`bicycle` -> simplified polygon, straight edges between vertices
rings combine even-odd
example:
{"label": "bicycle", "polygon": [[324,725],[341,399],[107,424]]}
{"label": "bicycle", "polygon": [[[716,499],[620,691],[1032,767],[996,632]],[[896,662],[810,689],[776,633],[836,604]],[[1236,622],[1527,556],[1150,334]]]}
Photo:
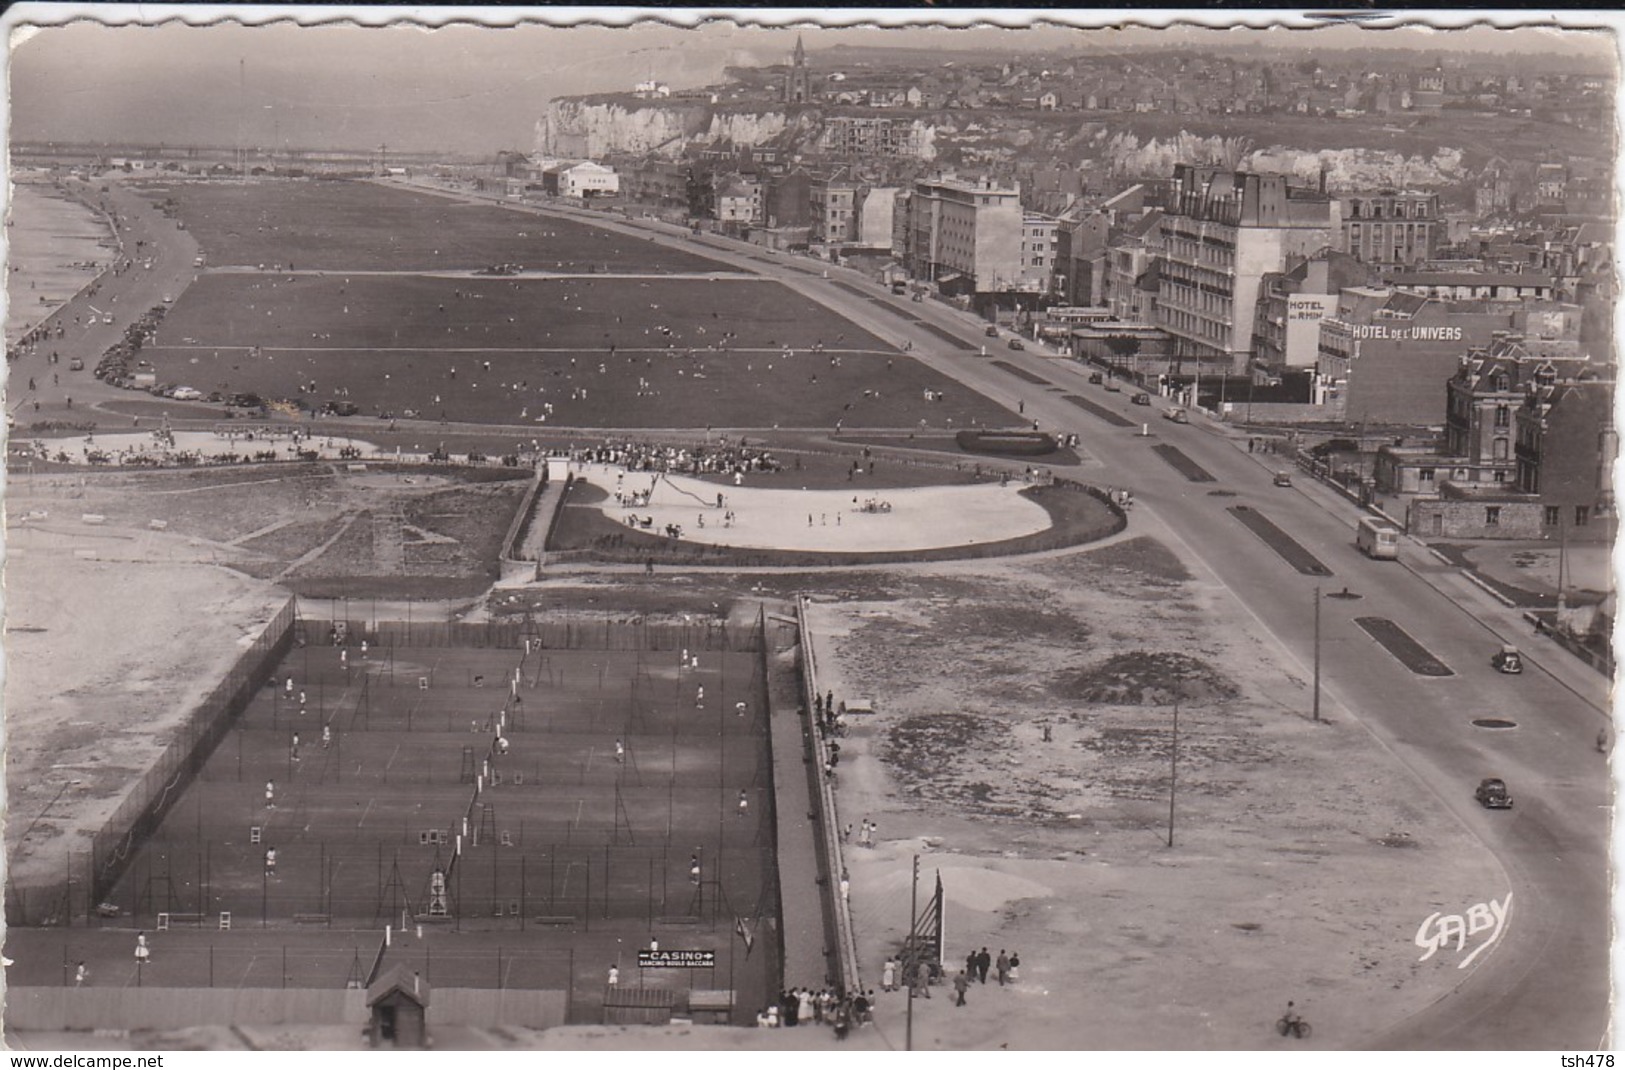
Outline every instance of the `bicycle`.
{"label": "bicycle", "polygon": [[1301,1018],[1294,1016],[1283,1016],[1276,1024],[1277,1031],[1282,1037],[1291,1035],[1299,1039],[1308,1039],[1312,1031],[1310,1024]]}

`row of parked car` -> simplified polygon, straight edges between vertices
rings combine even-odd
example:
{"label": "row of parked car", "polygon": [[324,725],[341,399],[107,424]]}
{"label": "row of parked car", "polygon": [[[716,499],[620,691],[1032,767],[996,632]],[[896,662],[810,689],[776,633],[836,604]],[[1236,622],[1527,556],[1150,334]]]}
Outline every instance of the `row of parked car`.
{"label": "row of parked car", "polygon": [[151,367],[138,356],[146,341],[152,337],[167,311],[167,305],[159,304],[142,314],[126,327],[123,338],[108,348],[98,362],[93,372],[96,378],[115,386],[133,389],[144,389],[133,381],[136,370]]}

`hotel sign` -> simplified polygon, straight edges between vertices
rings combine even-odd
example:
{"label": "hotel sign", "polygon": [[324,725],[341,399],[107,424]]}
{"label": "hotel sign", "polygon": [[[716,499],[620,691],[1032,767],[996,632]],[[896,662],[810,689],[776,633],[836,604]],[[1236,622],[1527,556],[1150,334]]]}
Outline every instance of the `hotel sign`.
{"label": "hotel sign", "polygon": [[1463,329],[1459,326],[1391,326],[1385,324],[1353,325],[1348,328],[1353,339],[1383,339],[1401,341],[1438,341],[1455,342],[1463,340]]}

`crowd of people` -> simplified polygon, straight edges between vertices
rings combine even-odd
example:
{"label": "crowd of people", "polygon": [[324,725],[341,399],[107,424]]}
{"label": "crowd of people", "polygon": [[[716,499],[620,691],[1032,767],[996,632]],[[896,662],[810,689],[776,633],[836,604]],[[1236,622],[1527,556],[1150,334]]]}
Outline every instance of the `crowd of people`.
{"label": "crowd of people", "polygon": [[615,465],[632,472],[739,475],[751,472],[776,472],[782,470],[779,462],[765,449],[748,447],[742,438],[737,444],[722,443],[716,446],[681,446],[652,443],[626,442],[555,450],[553,455],[567,457],[571,462]]}
{"label": "crowd of people", "polygon": [[781,992],[777,1001],[770,1004],[757,1015],[757,1027],[772,1028],[814,1025],[831,1027],[838,1039],[844,1039],[851,1029],[860,1028],[872,1022],[876,996],[873,989],[844,994],[828,988],[815,992],[809,988],[797,987]]}

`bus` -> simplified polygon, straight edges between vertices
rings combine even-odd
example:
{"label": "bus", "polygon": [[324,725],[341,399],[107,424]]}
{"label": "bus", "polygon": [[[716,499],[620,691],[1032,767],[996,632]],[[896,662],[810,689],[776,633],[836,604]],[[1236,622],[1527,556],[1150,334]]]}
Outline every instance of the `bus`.
{"label": "bus", "polygon": [[1355,543],[1357,548],[1368,557],[1375,559],[1397,559],[1400,530],[1380,519],[1367,517],[1361,519],[1358,525]]}

